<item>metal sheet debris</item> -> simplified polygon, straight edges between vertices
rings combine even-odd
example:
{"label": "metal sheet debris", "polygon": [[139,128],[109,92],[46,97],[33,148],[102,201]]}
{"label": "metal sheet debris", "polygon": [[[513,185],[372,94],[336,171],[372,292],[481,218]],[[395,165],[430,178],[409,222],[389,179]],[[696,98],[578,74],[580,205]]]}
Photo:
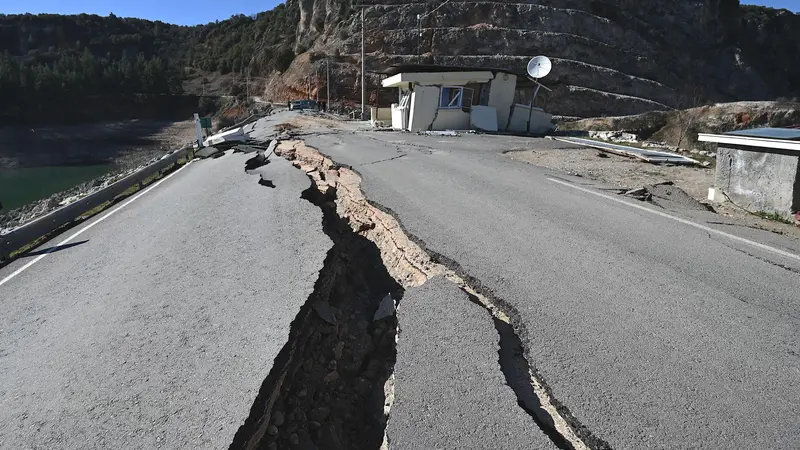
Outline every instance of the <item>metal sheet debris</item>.
{"label": "metal sheet debris", "polygon": [[663,151],[653,150],[615,144],[588,139],[569,137],[557,137],[554,139],[564,142],[577,144],[596,149],[606,152],[636,158],[650,163],[659,164],[685,164],[696,165],[701,163],[698,161],[679,154]]}

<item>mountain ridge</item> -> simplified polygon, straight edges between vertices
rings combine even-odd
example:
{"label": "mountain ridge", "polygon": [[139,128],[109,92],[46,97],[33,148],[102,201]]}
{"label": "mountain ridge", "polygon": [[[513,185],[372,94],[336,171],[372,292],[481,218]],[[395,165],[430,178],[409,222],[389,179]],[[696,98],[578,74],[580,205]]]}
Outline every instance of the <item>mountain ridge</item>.
{"label": "mountain ridge", "polygon": [[[366,6],[367,87],[379,86],[381,71],[391,64],[419,62],[463,66],[491,66],[523,71],[529,57],[545,53],[555,62],[552,74],[543,81],[553,89],[546,108],[556,114],[577,117],[635,114],[653,110],[689,107],[704,103],[749,100],[769,100],[800,97],[800,15],[785,10],[739,5],[738,0],[702,0],[696,1],[572,0],[411,2],[399,0],[385,0]],[[325,59],[330,60],[333,99],[360,101],[360,15],[358,5],[349,0],[288,0],[272,10],[251,16],[238,15],[222,21],[199,26],[183,26],[117,16],[0,15],[0,95],[8,93],[23,102],[46,102],[74,72],[84,85],[115,87],[114,82],[102,82],[108,72],[128,70],[125,62],[144,58],[140,71],[119,77],[139,80],[129,90],[153,88],[156,94],[178,93],[173,80],[231,74],[242,80],[245,72],[264,85],[263,98],[279,102],[306,95],[310,83],[312,93],[323,90]],[[87,70],[79,62],[85,53],[100,61]],[[149,72],[164,73],[157,83],[147,78],[146,63],[151,60]],[[27,79],[14,69],[15,64],[31,67]],[[415,17],[434,10],[419,25]],[[418,42],[417,27],[421,24],[422,35]],[[242,87],[226,86],[232,91],[242,91]]]}

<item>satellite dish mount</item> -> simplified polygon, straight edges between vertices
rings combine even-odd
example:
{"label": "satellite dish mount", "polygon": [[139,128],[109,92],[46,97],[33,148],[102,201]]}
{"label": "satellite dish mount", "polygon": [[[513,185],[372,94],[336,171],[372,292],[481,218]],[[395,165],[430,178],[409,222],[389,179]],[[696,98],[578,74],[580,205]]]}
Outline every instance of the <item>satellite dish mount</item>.
{"label": "satellite dish mount", "polygon": [[533,80],[537,86],[531,101],[531,108],[535,104],[535,100],[538,95],[540,88],[543,86],[538,80],[547,76],[552,71],[552,63],[550,59],[545,56],[537,56],[532,58],[527,65],[527,73]]}
{"label": "satellite dish mount", "polygon": [[[552,71],[552,62],[547,56],[537,56],[532,58],[527,65],[527,72],[536,85],[536,88],[530,102],[529,108],[529,116],[527,125],[527,129],[530,130],[530,125],[533,108],[540,89],[540,88],[544,87],[538,80],[547,76]],[[545,89],[550,90],[546,86]]]}

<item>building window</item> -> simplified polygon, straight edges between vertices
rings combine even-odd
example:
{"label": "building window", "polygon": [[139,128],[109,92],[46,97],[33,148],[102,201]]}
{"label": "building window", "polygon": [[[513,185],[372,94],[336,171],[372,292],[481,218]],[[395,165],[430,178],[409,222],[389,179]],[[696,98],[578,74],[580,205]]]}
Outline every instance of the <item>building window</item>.
{"label": "building window", "polygon": [[472,106],[473,90],[471,89],[460,87],[441,87],[440,108],[459,108]]}

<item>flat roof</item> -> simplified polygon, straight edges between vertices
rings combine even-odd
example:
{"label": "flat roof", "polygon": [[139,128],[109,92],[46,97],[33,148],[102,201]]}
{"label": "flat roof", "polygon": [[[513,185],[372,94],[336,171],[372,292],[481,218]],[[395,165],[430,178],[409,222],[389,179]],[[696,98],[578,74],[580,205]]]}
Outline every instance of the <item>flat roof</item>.
{"label": "flat roof", "polygon": [[432,73],[455,72],[489,72],[493,74],[500,73],[515,75],[517,78],[516,88],[532,88],[538,84],[545,88],[547,91],[553,90],[533,80],[525,72],[501,68],[487,67],[478,67],[416,64],[396,64],[380,72],[375,72],[391,77],[403,73],[409,74],[416,73]]}
{"label": "flat roof", "polygon": [[780,128],[772,128],[766,127],[764,128],[759,128],[735,131],[724,133],[725,135],[742,136],[762,138],[773,139],[794,140],[800,140],[800,129]]}
{"label": "flat roof", "polygon": [[723,134],[710,134],[700,133],[698,136],[698,141],[703,142],[709,142],[732,146],[735,148],[745,149],[749,151],[758,152],[776,153],[796,156],[800,156],[800,139],[795,140],[789,139],[780,139],[729,133]]}
{"label": "flat roof", "polygon": [[436,65],[414,64],[399,64],[391,66],[382,72],[384,75],[391,76],[401,73],[415,73],[426,72],[430,73],[441,72],[479,72],[506,73],[515,75],[519,77],[527,77],[527,73],[500,68],[474,67],[456,66]]}

